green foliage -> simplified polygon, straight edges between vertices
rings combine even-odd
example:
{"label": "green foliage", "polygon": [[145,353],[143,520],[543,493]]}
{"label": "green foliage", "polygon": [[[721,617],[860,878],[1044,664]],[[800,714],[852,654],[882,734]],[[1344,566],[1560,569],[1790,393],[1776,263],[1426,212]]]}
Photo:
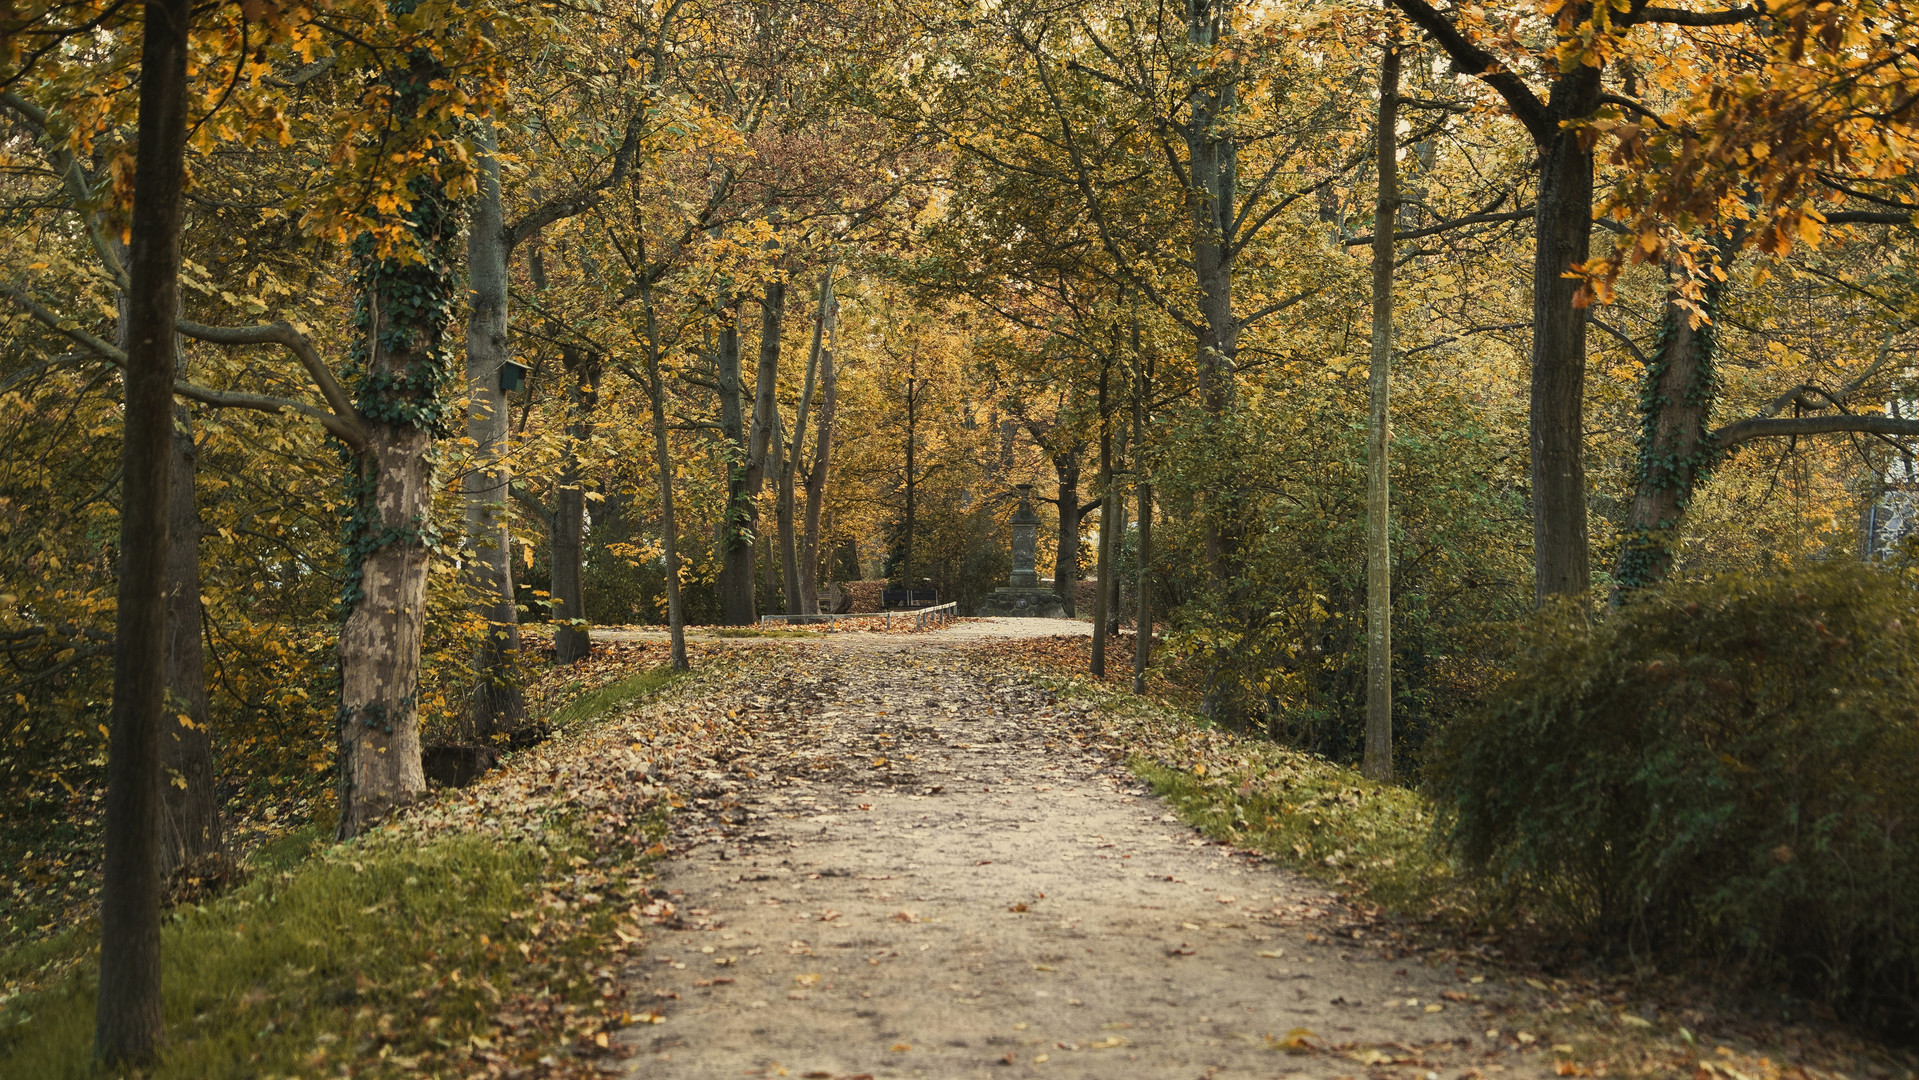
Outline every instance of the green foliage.
{"label": "green foliage", "polygon": [[1521,902],[1640,947],[1739,962],[1882,1023],[1913,1027],[1919,975],[1919,797],[1910,780],[1919,765],[1919,603],[1911,577],[1843,561],[1778,576],[1730,576],[1680,584],[1640,597],[1597,623],[1571,602],[1547,608],[1528,627],[1509,679],[1485,709],[1445,731],[1428,766],[1434,791],[1446,811],[1442,829],[1473,874]]}
{"label": "green foliage", "polygon": [[[1168,590],[1157,601],[1177,631],[1171,640],[1204,687],[1210,717],[1340,761],[1357,761],[1363,741],[1366,697],[1366,497],[1363,386],[1356,365],[1350,378],[1320,391],[1271,392],[1262,409],[1247,408],[1220,422],[1190,416],[1175,428],[1157,474],[1161,496],[1172,512],[1155,525],[1155,561]],[[1526,609],[1529,571],[1514,536],[1525,528],[1523,506],[1510,489],[1500,417],[1455,391],[1430,390],[1404,396],[1393,447],[1394,728],[1400,755],[1411,760],[1429,735],[1477,697],[1498,642],[1498,626]],[[1204,556],[1208,523],[1235,553],[1230,580],[1217,581]],[[1287,456],[1277,468],[1261,465],[1275,451]]]}

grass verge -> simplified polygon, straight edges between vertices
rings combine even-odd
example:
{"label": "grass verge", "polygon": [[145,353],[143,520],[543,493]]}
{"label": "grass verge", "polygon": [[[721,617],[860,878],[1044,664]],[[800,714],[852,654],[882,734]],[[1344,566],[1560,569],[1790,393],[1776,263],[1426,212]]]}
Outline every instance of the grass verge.
{"label": "grass verge", "polygon": [[[659,853],[672,793],[643,779],[644,763],[627,748],[633,729],[611,734],[594,717],[639,712],[638,702],[666,693],[680,678],[651,669],[619,679],[571,707],[570,728],[554,741],[525,752],[527,768],[501,770],[473,788],[447,792],[357,841],[332,845],[315,827],[295,831],[251,853],[252,882],[205,904],[176,907],[163,926],[165,1049],[143,1078],[412,1075],[593,1077],[601,1060],[619,1050],[609,1035],[638,1019],[627,1010],[619,968],[643,947],[649,908],[658,913],[646,865]],[[56,1078],[101,1076],[91,1052],[97,957],[96,931],[78,927],[0,958],[0,1075]]]}
{"label": "grass verge", "polygon": [[1172,706],[1042,667],[1029,676],[1053,691],[1077,718],[1081,741],[1122,759],[1188,823],[1212,839],[1262,853],[1272,861],[1341,889],[1346,899],[1406,918],[1381,927],[1380,947],[1403,957],[1410,948],[1430,962],[1463,963],[1486,973],[1485,996],[1471,999],[1485,1017],[1487,1044],[1516,1057],[1520,1068],[1536,1075],[1688,1078],[1692,1080],[1912,1080],[1919,1075],[1919,1055],[1849,1029],[1802,1002],[1714,982],[1713,971],[1655,971],[1642,956],[1635,965],[1596,947],[1570,948],[1524,915],[1474,891],[1435,839],[1432,805],[1418,792],[1366,780],[1351,769],[1259,739],[1224,731]]}
{"label": "grass verge", "polygon": [[666,666],[649,668],[582,693],[554,712],[548,721],[555,729],[564,729],[606,714],[654,695],[685,675]]}

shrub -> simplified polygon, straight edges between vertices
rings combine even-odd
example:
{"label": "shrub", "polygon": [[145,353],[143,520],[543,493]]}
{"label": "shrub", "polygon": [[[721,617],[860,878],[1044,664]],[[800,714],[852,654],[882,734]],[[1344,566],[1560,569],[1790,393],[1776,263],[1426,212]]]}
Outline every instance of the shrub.
{"label": "shrub", "polygon": [[1546,609],[1531,624],[1506,683],[1485,708],[1446,731],[1431,751],[1429,779],[1443,813],[1440,827],[1470,872],[1538,908],[1637,948],[1737,964],[1884,1027],[1919,1029],[1919,786],[1919,598],[1908,575],[1837,563],[1769,577],[1726,576],[1639,596],[1596,623],[1570,604]]}

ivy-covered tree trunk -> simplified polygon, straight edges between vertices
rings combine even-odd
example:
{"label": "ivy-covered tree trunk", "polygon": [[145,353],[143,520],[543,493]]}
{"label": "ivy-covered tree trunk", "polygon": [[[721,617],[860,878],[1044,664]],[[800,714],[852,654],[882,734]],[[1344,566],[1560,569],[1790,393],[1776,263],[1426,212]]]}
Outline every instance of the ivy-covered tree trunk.
{"label": "ivy-covered tree trunk", "polygon": [[483,126],[479,142],[488,153],[480,159],[480,186],[468,238],[469,313],[466,327],[467,435],[472,445],[473,463],[464,480],[467,549],[464,553],[465,569],[475,593],[475,612],[487,625],[476,661],[478,680],[469,703],[468,720],[474,734],[481,738],[521,728],[525,714],[524,694],[514,670],[521,646],[512,568],[508,508],[511,473],[506,452],[509,435],[509,409],[500,374],[510,358],[508,331],[508,258],[503,221],[499,171],[490,126]]}
{"label": "ivy-covered tree trunk", "polygon": [[422,178],[413,182],[414,207],[405,215],[414,258],[381,257],[368,235],[356,241],[356,404],[365,424],[366,448],[352,457],[344,535],[348,568],[339,645],[341,700],[338,721],[340,782],[338,837],[349,839],[425,793],[417,706],[429,562],[440,545],[432,517],[434,439],[446,429],[457,372],[447,341],[457,283],[453,264],[461,229],[460,210],[437,182]]}
{"label": "ivy-covered tree trunk", "polygon": [[168,706],[162,722],[161,758],[164,771],[161,876],[164,882],[180,867],[224,849],[219,802],[216,791],[204,661],[199,554],[201,523],[197,513],[195,475],[197,455],[187,407],[177,404],[173,408],[172,459],[169,481],[166,641],[166,675]]}
{"label": "ivy-covered tree trunk", "polygon": [[1659,583],[1669,574],[1674,558],[1673,542],[1698,485],[1707,478],[1718,459],[1718,446],[1708,425],[1717,387],[1714,365],[1715,330],[1710,321],[1721,287],[1715,282],[1708,284],[1701,306],[1703,317],[1695,327],[1691,312],[1679,304],[1676,288],[1669,294],[1651,364],[1642,377],[1640,411],[1642,416],[1636,490],[1627,518],[1615,570],[1615,600],[1623,593]]}

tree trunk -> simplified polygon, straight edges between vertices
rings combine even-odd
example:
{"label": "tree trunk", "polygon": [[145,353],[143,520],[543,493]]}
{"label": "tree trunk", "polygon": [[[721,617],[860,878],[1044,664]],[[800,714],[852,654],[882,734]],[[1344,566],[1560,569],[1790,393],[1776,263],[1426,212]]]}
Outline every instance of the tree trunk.
{"label": "tree trunk", "polygon": [[1123,621],[1122,602],[1123,594],[1122,583],[1118,568],[1123,549],[1123,540],[1128,524],[1127,499],[1117,478],[1110,489],[1113,505],[1112,528],[1108,560],[1106,622],[1109,641],[1117,637]]}
{"label": "tree trunk", "polygon": [[[1643,424],[1639,443],[1638,482],[1626,523],[1615,572],[1615,602],[1625,593],[1659,583],[1669,574],[1674,558],[1673,543],[1696,489],[1716,465],[1720,450],[1708,425],[1717,387],[1714,360],[1716,328],[1707,320],[1694,327],[1690,312],[1675,302],[1679,295],[1676,287],[1669,292],[1653,363],[1642,376],[1641,405]],[[1702,305],[1706,320],[1712,317],[1722,286],[1710,278]]]}
{"label": "tree trunk", "polygon": [[906,406],[907,410],[905,453],[905,489],[903,534],[898,571],[906,580],[907,587],[911,588],[914,557],[914,536],[916,524],[916,500],[917,394],[917,352],[910,359],[911,374],[907,382]]}
{"label": "tree trunk", "polygon": [[747,476],[748,466],[747,426],[736,311],[725,312],[727,322],[720,331],[715,358],[719,391],[720,425],[728,459],[727,499],[716,537],[723,562],[716,582],[724,625],[745,626],[756,622],[753,575],[758,516],[757,506],[748,494]]}
{"label": "tree trunk", "polygon": [[825,304],[830,301],[831,271],[830,265],[822,278],[820,309],[815,314],[812,340],[790,440],[784,447],[776,441],[776,449],[781,451],[776,471],[778,486],[776,498],[786,614],[816,614],[810,595],[803,586],[802,557],[796,536],[796,474],[802,468],[805,435],[823,341]]}
{"label": "tree trunk", "polygon": [[1145,694],[1145,674],[1150,661],[1153,627],[1153,613],[1151,604],[1153,495],[1146,455],[1147,446],[1145,440],[1148,421],[1148,407],[1151,397],[1151,363],[1141,356],[1137,318],[1132,323],[1132,347],[1137,363],[1133,402],[1134,438],[1136,462],[1139,537],[1137,549],[1137,600],[1138,608],[1133,676],[1133,693]]}
{"label": "tree trunk", "polygon": [[555,512],[552,538],[553,566],[551,595],[556,661],[567,665],[590,656],[590,630],[586,622],[583,591],[583,545],[585,522],[585,497],[581,446],[593,435],[593,413],[597,405],[599,382],[603,373],[603,360],[598,354],[584,353],[570,346],[562,349],[563,364],[572,380],[567,449],[555,495]]}
{"label": "tree trunk", "polygon": [[1109,396],[1109,363],[1103,359],[1100,368],[1097,405],[1100,425],[1099,489],[1101,494],[1101,513],[1098,551],[1096,555],[1096,586],[1093,619],[1094,623],[1091,653],[1091,674],[1096,678],[1104,678],[1108,605],[1107,585],[1110,577],[1112,565],[1109,555],[1112,549],[1114,495],[1113,480],[1113,452]]}
{"label": "tree trunk", "polygon": [[347,551],[346,613],[340,632],[341,706],[339,711],[340,839],[351,838],[424,793],[417,705],[428,568],[435,546],[431,501],[437,485],[430,462],[434,430],[447,421],[449,391],[458,376],[446,347],[456,288],[453,268],[462,225],[460,208],[434,182],[423,180],[414,183],[415,203],[405,217],[418,255],[406,260],[361,254],[354,261],[360,296],[356,322],[365,364],[355,392],[366,420],[367,441],[351,476],[349,523],[343,534]]}
{"label": "tree trunk", "polygon": [[[1236,181],[1236,145],[1229,117],[1237,105],[1234,85],[1211,85],[1203,79],[1215,69],[1195,65],[1188,93],[1190,116],[1184,132],[1193,180],[1188,198],[1194,227],[1193,262],[1202,320],[1196,344],[1197,385],[1209,421],[1218,421],[1228,413],[1234,401],[1238,322],[1233,310],[1234,228]],[[1231,492],[1216,492],[1205,518],[1202,541],[1207,565],[1214,580],[1222,585],[1232,579],[1238,544],[1230,520],[1235,502]],[[1201,48],[1220,45],[1230,26],[1229,0],[1195,0],[1188,4],[1188,45]]]}
{"label": "tree trunk", "polygon": [[1081,468],[1079,458],[1080,447],[1076,445],[1049,455],[1057,479],[1058,535],[1055,568],[1055,591],[1062,601],[1064,613],[1067,617],[1076,617],[1076,586],[1080,572],[1079,561],[1081,512],[1078,491]]}
{"label": "tree trunk", "polygon": [[1391,782],[1394,777],[1392,729],[1391,576],[1389,541],[1390,476],[1390,372],[1392,345],[1394,242],[1398,204],[1397,111],[1401,57],[1397,45],[1387,46],[1382,64],[1376,129],[1377,191],[1373,246],[1370,399],[1368,441],[1367,548],[1367,716],[1362,774],[1377,781]]}
{"label": "tree trunk", "polygon": [[468,709],[468,724],[474,736],[481,739],[521,728],[525,717],[524,695],[515,668],[521,646],[511,559],[508,496],[511,474],[506,450],[509,437],[509,403],[500,387],[502,367],[510,358],[508,331],[508,258],[502,214],[500,179],[491,122],[481,122],[476,133],[482,148],[479,191],[468,236],[469,313],[466,330],[466,375],[469,400],[467,435],[472,444],[473,461],[463,481],[467,542],[465,569],[475,597],[476,613],[487,625],[476,661],[477,680]]}
{"label": "tree trunk", "polygon": [[163,883],[180,867],[224,848],[214,766],[204,663],[199,551],[201,524],[197,514],[195,479],[197,454],[186,406],[173,407],[172,460],[169,481],[166,642],[166,677],[168,704],[162,723],[161,756],[165,776],[160,875]]}
{"label": "tree trunk", "polygon": [[804,536],[801,561],[801,600],[807,610],[818,613],[818,574],[821,544],[821,517],[835,431],[837,396],[837,382],[833,343],[834,322],[837,314],[837,302],[832,298],[830,275],[822,289],[824,320],[819,356],[821,391],[821,407],[818,421],[813,463],[805,478]]}
{"label": "tree trunk", "polygon": [[[796,511],[794,465],[788,454],[785,438],[776,437],[770,452],[772,470],[776,479],[775,505],[776,533],[780,559],[779,589],[783,612],[788,615],[802,614],[801,606],[798,540],[795,518]],[[799,410],[802,420],[804,408]]]}
{"label": "tree trunk", "polygon": [[[1580,282],[1564,276],[1570,267],[1589,258],[1595,159],[1581,144],[1582,132],[1561,128],[1542,148],[1536,208],[1536,242],[1534,266],[1534,339],[1531,359],[1530,438],[1537,602],[1557,594],[1580,593],[1590,587],[1585,474],[1583,467],[1583,403],[1587,310],[1574,304]],[[1553,116],[1570,119],[1587,117],[1598,103],[1600,69],[1583,66],[1561,78],[1553,92]]]}
{"label": "tree trunk", "polygon": [[657,310],[650,283],[641,287],[646,327],[645,356],[648,393],[655,449],[655,463],[660,493],[662,539],[668,608],[671,666],[674,671],[686,671],[690,667],[684,635],[684,612],[680,584],[680,562],[678,554],[672,480],[673,476],[665,411],[664,387],[660,367],[660,348],[657,320]]}
{"label": "tree trunk", "polygon": [[141,1063],[151,1059],[163,1036],[160,955],[162,772],[161,730],[165,711],[169,479],[183,196],[190,6],[182,0],[151,0],[145,12],[129,270],[130,284],[122,460],[120,557],[108,764],[95,1055],[107,1063]]}

